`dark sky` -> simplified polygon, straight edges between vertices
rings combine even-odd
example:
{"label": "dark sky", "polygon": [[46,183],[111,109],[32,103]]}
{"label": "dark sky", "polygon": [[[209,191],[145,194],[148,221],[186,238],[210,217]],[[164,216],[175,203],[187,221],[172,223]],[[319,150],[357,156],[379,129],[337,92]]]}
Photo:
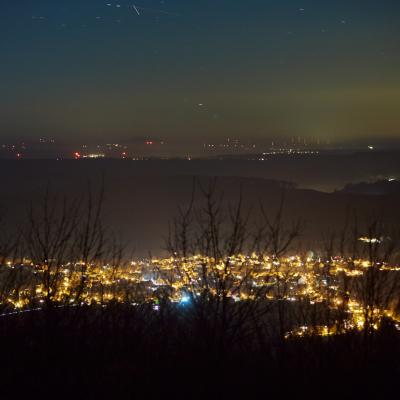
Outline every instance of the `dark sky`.
{"label": "dark sky", "polygon": [[345,140],[356,140],[369,137],[400,138],[400,1],[396,0],[195,0],[134,0],[140,14],[128,7],[133,2],[104,0],[0,0],[0,136],[8,139],[50,137],[65,140],[103,141],[134,140],[145,137],[182,138],[188,141],[208,137],[230,137],[263,139],[286,136],[304,136]]}

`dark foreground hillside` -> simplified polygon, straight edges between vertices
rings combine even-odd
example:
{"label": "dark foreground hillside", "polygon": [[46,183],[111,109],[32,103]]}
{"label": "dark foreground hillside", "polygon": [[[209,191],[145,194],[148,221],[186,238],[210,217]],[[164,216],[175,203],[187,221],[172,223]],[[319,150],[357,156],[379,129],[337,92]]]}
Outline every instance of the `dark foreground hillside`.
{"label": "dark foreground hillside", "polygon": [[102,309],[57,310],[50,312],[34,312],[12,317],[2,317],[0,326],[1,354],[1,399],[30,398],[50,399],[61,398],[92,399],[197,398],[211,399],[258,398],[354,398],[396,398],[400,368],[400,337],[392,326],[384,326],[372,337],[367,339],[360,333],[341,336],[304,338],[279,341],[272,337],[261,341],[254,337],[244,338],[228,346],[218,340],[223,333],[217,330],[213,331],[186,318],[184,312],[164,306],[157,311],[144,307],[139,308],[117,305]]}

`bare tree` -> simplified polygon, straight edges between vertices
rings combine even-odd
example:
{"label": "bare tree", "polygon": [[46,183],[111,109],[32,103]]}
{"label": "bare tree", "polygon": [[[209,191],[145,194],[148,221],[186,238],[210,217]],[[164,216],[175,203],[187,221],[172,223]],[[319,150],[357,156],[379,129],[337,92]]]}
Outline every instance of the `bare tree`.
{"label": "bare tree", "polygon": [[103,184],[97,198],[95,198],[89,185],[86,204],[80,214],[79,221],[73,233],[72,258],[79,269],[79,283],[77,286],[74,301],[80,302],[87,280],[87,276],[88,268],[92,265],[98,266],[97,264],[105,254],[106,238],[106,234],[102,222],[102,210],[104,198],[104,187]]}
{"label": "bare tree", "polygon": [[387,227],[383,222],[377,219],[373,219],[366,222],[364,230],[365,234],[364,240],[359,240],[359,248],[358,252],[362,261],[363,275],[354,281],[355,287],[355,295],[360,299],[363,309],[364,329],[365,335],[371,335],[378,326],[386,311],[393,310],[394,303],[398,300],[400,291],[400,274],[396,271],[391,270],[392,261],[396,252],[399,247],[399,237],[398,230],[391,227]]}
{"label": "bare tree", "polygon": [[94,196],[89,185],[88,193],[85,202],[82,197],[71,201],[65,197],[60,200],[58,196],[52,194],[47,189],[41,204],[29,208],[27,224],[21,230],[25,255],[37,271],[40,281],[39,289],[42,293],[45,308],[50,308],[56,304],[80,304],[88,295],[87,280],[89,271],[111,263],[112,275],[114,276],[121,260],[122,249],[117,247],[116,241],[112,239],[111,234],[104,229],[102,221],[102,209],[104,197],[104,190],[103,185],[98,194]]}
{"label": "bare tree", "polygon": [[57,294],[62,281],[62,271],[70,262],[73,248],[72,244],[74,235],[79,224],[79,217],[80,205],[78,201],[68,202],[65,197],[59,204],[57,197],[50,194],[49,190],[46,190],[41,207],[35,207],[31,205],[28,212],[28,222],[26,227],[22,231],[24,247],[28,257],[39,273],[41,278],[41,289],[44,295],[44,304],[46,308],[50,308],[57,300]]}
{"label": "bare tree", "polygon": [[[233,205],[225,201],[223,193],[218,190],[217,179],[211,179],[206,187],[196,182],[196,186],[200,194],[200,199],[195,199],[196,190],[194,189],[187,209],[180,208],[178,216],[171,224],[167,247],[175,261],[175,279],[185,283],[182,289],[190,299],[190,316],[196,320],[198,325],[205,329],[221,351],[234,344],[240,343],[240,338],[247,337],[257,338],[262,344],[267,322],[265,317],[271,310],[272,303],[268,297],[270,295],[276,299],[281,323],[280,334],[283,338],[285,329],[283,305],[287,294],[287,287],[293,275],[287,265],[281,265],[278,261],[299,235],[301,225],[299,221],[287,230],[283,225],[283,196],[276,215],[273,219],[268,218],[265,211],[263,224],[254,232],[251,227],[251,208],[245,212],[241,188],[237,200]],[[275,269],[266,274],[266,263],[272,260]],[[252,254],[257,249],[260,254]],[[174,283],[169,280],[170,285]]]}
{"label": "bare tree", "polygon": [[287,298],[289,293],[289,289],[296,279],[296,271],[291,266],[290,262],[282,262],[282,258],[291,250],[291,247],[300,236],[304,227],[304,222],[299,218],[292,221],[288,227],[285,220],[285,211],[286,188],[283,186],[277,210],[271,214],[271,210],[267,211],[264,203],[260,203],[260,207],[263,218],[261,225],[259,224],[256,240],[258,252],[261,258],[271,257],[271,273],[269,278],[273,280],[273,284],[269,284],[269,288],[275,300],[279,330],[279,336],[283,341],[288,328],[288,307]]}
{"label": "bare tree", "polygon": [[[23,260],[21,253],[21,237],[17,232],[13,234],[10,232],[5,232],[2,228],[0,239],[0,303],[4,309],[9,304],[10,300],[19,305],[21,304],[21,294],[28,289],[30,281],[27,277],[28,276],[22,268]],[[0,215],[0,226],[2,226],[2,218]]]}

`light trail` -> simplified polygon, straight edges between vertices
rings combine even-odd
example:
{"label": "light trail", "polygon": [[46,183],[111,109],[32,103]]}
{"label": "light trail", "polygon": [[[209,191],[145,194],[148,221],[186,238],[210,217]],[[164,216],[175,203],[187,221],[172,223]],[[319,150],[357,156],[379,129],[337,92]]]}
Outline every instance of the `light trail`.
{"label": "light trail", "polygon": [[134,10],[139,16],[141,15],[140,11],[142,11],[161,14],[172,16],[180,16],[180,14],[166,11],[158,9],[149,8],[141,7],[135,4],[131,4],[133,5],[128,6],[128,8]]}
{"label": "light trail", "polygon": [[139,16],[141,15],[138,9],[134,4],[133,7],[136,12]]}

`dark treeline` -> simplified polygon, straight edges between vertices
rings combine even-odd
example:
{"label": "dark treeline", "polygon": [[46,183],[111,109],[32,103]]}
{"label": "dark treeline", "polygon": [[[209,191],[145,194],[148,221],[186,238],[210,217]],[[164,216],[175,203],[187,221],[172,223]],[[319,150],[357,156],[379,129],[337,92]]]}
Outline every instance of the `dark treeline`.
{"label": "dark treeline", "polygon": [[[129,268],[129,259],[122,244],[102,222],[103,189],[75,200],[61,199],[46,192],[42,204],[29,207],[26,222],[13,233],[2,232],[0,243],[0,295],[1,305],[0,330],[2,349],[2,397],[11,398],[28,391],[34,398],[72,396],[79,398],[141,398],[145,397],[216,398],[295,396],[318,397],[334,394],[341,397],[375,394],[384,397],[396,391],[396,377],[400,371],[400,337],[396,320],[400,307],[400,273],[390,267],[398,259],[398,227],[382,224],[378,218],[350,216],[342,231],[320,233],[325,245],[318,255],[308,255],[300,243],[306,225],[301,219],[289,220],[285,217],[285,189],[278,209],[271,210],[262,202],[257,206],[260,217],[255,221],[240,192],[236,201],[229,202],[218,188],[218,180],[210,180],[207,186],[194,182],[191,200],[178,209],[176,217],[171,221],[166,239],[166,249],[174,260],[172,274],[155,263],[153,272],[164,284],[149,297],[144,292],[141,284],[121,283],[117,278],[120,271]],[[323,299],[316,301],[313,293],[301,291],[293,302],[290,296],[300,279],[290,258],[295,256],[311,267]],[[111,266],[108,279],[120,282],[111,286],[111,297],[106,298],[106,288],[100,281],[94,290],[90,277],[91,267],[99,268],[105,265]],[[358,303],[362,326],[349,324],[350,301]],[[185,283],[178,288],[188,301],[174,302],[172,290],[180,281]],[[239,253],[255,262],[238,264],[234,259]],[[359,274],[358,259],[368,264],[364,273]],[[267,258],[272,268],[260,279]],[[66,278],[75,285],[71,289],[62,288]],[[305,326],[308,334],[296,334],[298,328]],[[199,255],[199,261],[194,264],[190,260]],[[34,289],[40,286],[40,297]],[[343,270],[338,272],[338,259]]]}
{"label": "dark treeline", "polygon": [[361,335],[355,333],[329,338],[307,337],[261,347],[249,345],[247,341],[234,346],[226,354],[216,353],[205,345],[204,330],[191,324],[177,312],[166,307],[156,313],[149,307],[143,306],[135,309],[120,304],[104,309],[82,308],[78,314],[72,311],[54,312],[51,317],[40,314],[2,320],[0,333],[2,346],[2,398],[22,398],[22,393],[32,394],[32,398],[46,398],[70,396],[78,398],[158,398],[169,396],[180,398],[236,398],[253,395],[269,397],[307,394],[307,397],[316,398],[329,394],[344,397],[373,395],[385,398],[396,393],[399,368],[398,356],[400,351],[398,333],[385,326],[375,336],[368,350]]}

